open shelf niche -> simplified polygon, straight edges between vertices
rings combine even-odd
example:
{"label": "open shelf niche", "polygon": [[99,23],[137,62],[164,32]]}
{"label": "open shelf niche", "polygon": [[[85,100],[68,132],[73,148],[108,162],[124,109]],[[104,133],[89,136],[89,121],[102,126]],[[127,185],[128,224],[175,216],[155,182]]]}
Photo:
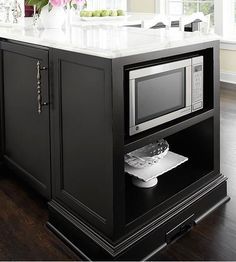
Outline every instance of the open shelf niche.
{"label": "open shelf niche", "polygon": [[[126,225],[146,214],[154,209],[162,210],[158,208],[165,202],[176,196],[184,190],[205,176],[211,173],[214,169],[214,118],[209,118],[197,124],[165,138],[169,143],[171,151],[184,156],[188,157],[189,160],[176,168],[158,177],[158,183],[154,188],[144,189],[136,187],[132,184],[132,178],[126,174],[126,192],[125,196],[126,212]],[[164,206],[171,208],[168,204]]]}

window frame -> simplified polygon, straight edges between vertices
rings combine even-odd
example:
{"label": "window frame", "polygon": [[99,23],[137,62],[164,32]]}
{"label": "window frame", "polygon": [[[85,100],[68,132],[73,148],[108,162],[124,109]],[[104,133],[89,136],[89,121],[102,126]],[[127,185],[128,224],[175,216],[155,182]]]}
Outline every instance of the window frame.
{"label": "window frame", "polygon": [[[165,1],[165,6],[166,14],[169,14],[169,2],[172,1],[176,1],[177,3],[177,0],[167,0],[169,1]],[[191,3],[191,2],[193,3],[195,2],[199,8],[200,2],[203,0],[179,0],[181,1],[185,1]],[[209,0],[207,1],[212,2],[212,1],[214,2],[214,6],[216,1],[214,0],[210,0]],[[196,11],[199,12],[200,12],[200,10]],[[184,9],[184,4],[183,7]]]}
{"label": "window frame", "polygon": [[[215,33],[216,33],[222,37],[222,41],[226,42],[230,42],[231,46],[234,42],[236,46],[236,36],[233,40],[232,38],[233,32],[236,32],[236,13],[235,15],[236,10],[235,6],[236,4],[236,0],[214,0],[214,13],[215,29]],[[156,9],[155,11],[163,15],[167,14],[168,12],[168,4],[169,6],[168,0],[155,0]]]}

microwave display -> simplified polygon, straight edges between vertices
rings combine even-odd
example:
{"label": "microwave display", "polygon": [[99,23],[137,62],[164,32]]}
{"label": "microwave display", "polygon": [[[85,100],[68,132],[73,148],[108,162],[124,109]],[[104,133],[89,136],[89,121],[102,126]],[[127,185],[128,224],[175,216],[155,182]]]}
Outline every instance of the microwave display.
{"label": "microwave display", "polygon": [[185,70],[186,69],[182,68],[167,72],[156,75],[149,76],[140,78],[135,81],[135,86],[136,90],[135,92],[136,96],[135,100],[137,101],[136,106],[135,113],[135,120],[136,124],[140,124],[146,121],[154,119],[161,116],[180,109],[185,107]]}
{"label": "microwave display", "polygon": [[203,56],[199,56],[193,58],[157,65],[129,71],[129,134],[133,135],[181,117],[203,108]]}

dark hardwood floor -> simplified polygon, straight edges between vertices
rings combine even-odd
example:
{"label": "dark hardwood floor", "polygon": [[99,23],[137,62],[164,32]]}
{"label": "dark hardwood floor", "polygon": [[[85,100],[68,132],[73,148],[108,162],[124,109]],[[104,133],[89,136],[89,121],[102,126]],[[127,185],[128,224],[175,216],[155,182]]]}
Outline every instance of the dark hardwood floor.
{"label": "dark hardwood floor", "polygon": [[[183,261],[196,260],[236,260],[236,202],[235,198],[236,194],[236,90],[222,90],[221,97],[221,170],[229,179],[228,190],[232,200],[214,212],[192,230],[155,256],[155,260],[179,260]],[[44,226],[47,220],[47,207],[44,200],[27,187],[8,172],[0,169],[0,260],[78,260],[80,259]]]}
{"label": "dark hardwood floor", "polygon": [[0,171],[0,260],[25,260],[29,261],[34,260],[76,260],[79,258],[54,235],[47,229],[45,225],[48,215],[46,201],[39,196],[31,189],[26,186],[9,172],[2,169]]}

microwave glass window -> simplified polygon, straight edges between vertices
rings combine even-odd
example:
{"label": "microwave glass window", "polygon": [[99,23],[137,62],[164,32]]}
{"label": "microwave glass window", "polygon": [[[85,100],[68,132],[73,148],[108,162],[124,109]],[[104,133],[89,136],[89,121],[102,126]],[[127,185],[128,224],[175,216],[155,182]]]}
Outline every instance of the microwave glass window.
{"label": "microwave glass window", "polygon": [[136,113],[135,118],[136,125],[144,122],[175,111],[185,107],[185,68],[175,70],[136,79],[135,101]]}

